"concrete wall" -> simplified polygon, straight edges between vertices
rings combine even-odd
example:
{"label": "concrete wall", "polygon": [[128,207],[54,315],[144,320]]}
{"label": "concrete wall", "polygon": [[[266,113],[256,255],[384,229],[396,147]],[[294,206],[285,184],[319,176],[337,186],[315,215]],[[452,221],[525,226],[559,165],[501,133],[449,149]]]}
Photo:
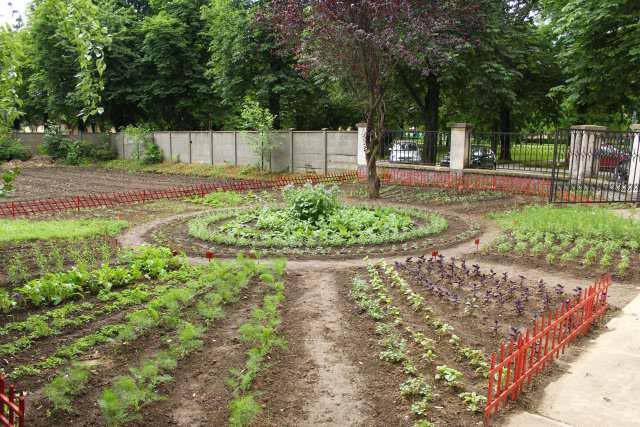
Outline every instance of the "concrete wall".
{"label": "concrete wall", "polygon": [[[38,153],[38,148],[43,142],[44,133],[13,132],[13,136],[15,137],[23,144],[34,154]],[[80,140],[87,141],[93,143],[97,143],[101,142],[102,138],[106,138],[108,134],[100,134],[87,133],[79,135],[69,135],[70,138]]]}
{"label": "concrete wall", "polygon": [[[277,172],[293,171],[322,173],[339,170],[357,170],[357,147],[358,133],[354,131],[274,131],[272,136],[276,146],[272,153],[261,160],[251,147],[252,142],[257,142],[256,132],[234,131],[211,132],[205,131],[160,131],[154,133],[154,140],[162,152],[164,159],[186,163],[218,165],[259,165],[264,162],[264,168]],[[122,134],[111,134],[111,142],[117,148],[119,156],[128,159],[135,159],[137,147]]]}

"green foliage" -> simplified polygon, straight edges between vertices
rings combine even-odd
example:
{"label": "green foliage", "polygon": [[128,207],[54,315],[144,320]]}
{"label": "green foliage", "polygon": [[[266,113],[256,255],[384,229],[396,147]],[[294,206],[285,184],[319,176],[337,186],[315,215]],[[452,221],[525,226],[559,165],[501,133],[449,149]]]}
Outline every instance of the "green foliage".
{"label": "green foliage", "polygon": [[54,159],[65,159],[67,155],[68,146],[71,141],[63,131],[61,127],[56,125],[53,123],[48,123],[45,127],[45,132],[43,138],[42,149],[46,155]]}
{"label": "green foliage", "polygon": [[204,197],[196,196],[187,199],[191,202],[205,205],[216,208],[221,207],[230,207],[245,204],[248,198],[243,194],[232,191],[217,191],[205,195]]}
{"label": "green foliage", "polygon": [[[297,219],[291,215],[290,209],[284,209],[267,207],[237,213],[233,211],[219,212],[197,218],[189,222],[189,234],[198,238],[228,245],[239,246],[282,248],[375,244],[390,242],[398,242],[441,232],[447,228],[447,221],[439,214],[428,214],[420,210],[389,208],[370,208],[351,206],[344,206],[335,210],[326,217],[321,217],[317,223]],[[210,224],[234,217],[235,218],[221,225],[210,228]],[[420,226],[415,224],[413,217],[423,222]]]}
{"label": "green foliage", "polygon": [[84,123],[90,118],[102,114],[104,108],[100,106],[102,92],[104,88],[104,74],[106,67],[104,56],[104,49],[111,41],[108,29],[101,23],[100,7],[90,0],[45,0],[38,2],[29,20],[30,35],[32,42],[30,59],[36,71],[32,77],[48,95],[47,101],[50,112],[69,121],[79,118]]}
{"label": "green foliage", "polygon": [[5,313],[9,311],[15,307],[16,303],[10,296],[6,289],[0,288],[0,313]]}
{"label": "green foliage", "polygon": [[106,235],[113,236],[119,232],[129,224],[125,221],[120,220],[100,219],[62,220],[37,220],[15,219],[0,219],[0,242],[16,242],[65,238],[76,238],[101,235]]}
{"label": "green foliage", "polygon": [[49,383],[44,388],[44,395],[51,401],[54,410],[58,411],[71,412],[74,398],[80,395],[84,388],[89,378],[89,372],[90,368],[88,365],[75,362],[62,374],[57,376]]}
{"label": "green foliage", "polygon": [[7,131],[3,130],[0,125],[0,162],[17,159],[18,160],[28,160],[31,156],[30,152],[19,140],[15,138]]}
{"label": "green foliage", "polygon": [[129,125],[124,130],[124,135],[135,145],[134,154],[136,160],[145,165],[157,164],[162,162],[162,153],[159,148],[155,143],[153,137],[153,131],[149,128],[141,126],[137,126]]}
{"label": "green foliage", "polygon": [[234,427],[242,427],[250,425],[253,420],[262,410],[262,406],[257,402],[255,400],[253,394],[246,394],[235,398],[229,403],[229,409],[230,413],[229,418],[229,426]]}
{"label": "green foliage", "polygon": [[249,145],[254,153],[260,158],[259,162],[261,169],[264,169],[264,160],[265,156],[269,156],[275,148],[279,145],[272,135],[273,125],[275,117],[268,109],[261,107],[259,103],[253,99],[247,98],[244,102],[242,107],[241,114],[244,129],[256,131],[255,135],[249,133]]}
{"label": "green foliage", "polygon": [[9,129],[13,124],[14,120],[19,118],[23,114],[21,110],[23,103],[19,93],[19,88],[22,83],[23,76],[21,64],[24,60],[24,46],[22,45],[19,33],[11,31],[7,26],[0,25],[0,160],[3,160],[2,156],[3,146],[8,143],[5,139]]}
{"label": "green foliage", "polygon": [[283,191],[283,197],[287,204],[291,216],[299,220],[309,222],[314,224],[328,217],[336,211],[340,206],[338,198],[339,188],[336,186],[326,189],[323,184],[314,185],[307,183],[302,187],[298,187],[291,185],[286,187]]}
{"label": "green foliage", "polygon": [[449,367],[445,365],[440,365],[436,367],[436,372],[435,379],[444,381],[447,386],[454,387],[459,387],[463,378],[463,373],[453,368]]}
{"label": "green foliage", "polygon": [[465,403],[467,407],[467,410],[474,412],[479,412],[483,410],[487,400],[485,396],[479,395],[475,392],[463,392],[458,395]]}
{"label": "green foliage", "polygon": [[5,170],[1,172],[0,177],[0,197],[7,196],[15,191],[14,182],[16,178],[20,173],[20,170],[16,168],[12,170]]}

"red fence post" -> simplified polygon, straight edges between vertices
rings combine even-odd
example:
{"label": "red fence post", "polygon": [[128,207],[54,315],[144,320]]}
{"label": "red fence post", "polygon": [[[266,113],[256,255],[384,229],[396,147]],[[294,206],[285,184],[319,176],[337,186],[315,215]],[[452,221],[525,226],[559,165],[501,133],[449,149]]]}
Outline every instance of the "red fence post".
{"label": "red fence post", "polygon": [[584,291],[577,297],[562,303],[559,308],[540,319],[539,326],[537,318],[534,322],[532,334],[528,328],[520,334],[515,341],[510,338],[505,357],[505,342],[500,344],[499,359],[496,364],[496,353],[492,353],[487,389],[487,403],[484,410],[484,424],[489,425],[492,416],[497,413],[501,405],[508,399],[514,400],[518,398],[526,383],[530,383],[532,377],[541,372],[549,361],[564,353],[566,346],[577,337],[587,332],[588,328],[605,314],[607,305],[606,296],[611,280],[610,276],[606,275]]}

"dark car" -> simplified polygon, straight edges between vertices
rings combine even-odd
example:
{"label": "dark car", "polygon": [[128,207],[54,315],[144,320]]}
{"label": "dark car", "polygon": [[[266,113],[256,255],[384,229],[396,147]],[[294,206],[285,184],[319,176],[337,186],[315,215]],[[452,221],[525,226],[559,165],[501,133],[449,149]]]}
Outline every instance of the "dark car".
{"label": "dark car", "polygon": [[[483,146],[472,146],[470,152],[470,167],[474,168],[487,169],[496,169],[496,158],[495,154],[491,148]],[[440,163],[441,166],[450,167],[450,153],[446,153]]]}

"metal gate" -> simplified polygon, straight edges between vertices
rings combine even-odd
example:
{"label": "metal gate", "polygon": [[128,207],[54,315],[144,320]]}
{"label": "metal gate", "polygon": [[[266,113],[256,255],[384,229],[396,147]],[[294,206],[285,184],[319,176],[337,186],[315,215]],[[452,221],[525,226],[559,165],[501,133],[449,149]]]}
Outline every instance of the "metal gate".
{"label": "metal gate", "polygon": [[557,130],[554,144],[553,165],[549,201],[556,203],[585,203],[640,202],[640,132],[626,131],[628,132],[609,131],[597,126],[583,126],[566,130]]}

